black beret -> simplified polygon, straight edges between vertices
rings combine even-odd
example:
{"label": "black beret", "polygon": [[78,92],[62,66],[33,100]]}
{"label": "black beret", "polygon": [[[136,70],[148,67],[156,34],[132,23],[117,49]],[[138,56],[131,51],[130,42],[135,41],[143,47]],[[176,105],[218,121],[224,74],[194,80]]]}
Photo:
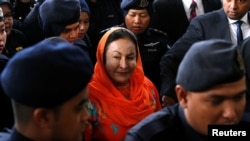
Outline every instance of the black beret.
{"label": "black beret", "polygon": [[122,0],[121,5],[121,9],[125,11],[128,11],[130,9],[148,9],[149,5],[149,1],[147,0]]}
{"label": "black beret", "polygon": [[86,1],[84,0],[78,0],[80,1],[81,11],[82,12],[88,12],[86,13],[90,14],[90,10],[88,5]]}
{"label": "black beret", "polygon": [[68,100],[76,95],[87,86],[88,83],[91,78],[93,71],[92,63],[88,55],[81,49],[71,44],[65,40],[59,37],[52,37],[44,40],[32,46],[21,51],[14,55],[12,59],[11,58],[3,71],[0,78],[3,89],[7,96],[19,103],[32,107],[41,107],[50,108],[58,106],[62,104]]}
{"label": "black beret", "polygon": [[182,85],[186,90],[191,91],[199,91],[206,90],[217,85],[234,82],[239,80],[243,78],[245,71],[244,63],[238,47],[231,42],[219,39],[210,39],[212,40],[201,41],[193,44],[184,57],[178,69],[177,77],[176,79],[176,83]]}
{"label": "black beret", "polygon": [[69,25],[78,22],[80,17],[80,4],[79,0],[45,0],[41,5],[39,9],[39,15],[42,28],[46,37],[59,36],[67,25]]}

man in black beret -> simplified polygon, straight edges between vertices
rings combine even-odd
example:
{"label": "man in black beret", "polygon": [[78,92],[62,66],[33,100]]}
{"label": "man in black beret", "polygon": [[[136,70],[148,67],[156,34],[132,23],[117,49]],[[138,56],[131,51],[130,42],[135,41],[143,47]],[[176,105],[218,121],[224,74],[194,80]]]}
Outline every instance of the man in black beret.
{"label": "man in black beret", "polygon": [[[175,89],[179,102],[174,105],[166,107],[162,110],[151,115],[130,129],[126,137],[125,141],[161,141],[165,140],[174,141],[204,141],[208,140],[208,135],[211,133],[207,125],[232,125],[236,125],[236,127],[246,126],[250,127],[250,116],[244,112],[246,101],[246,82],[244,62],[240,53],[236,45],[228,41],[215,39],[213,40],[207,40],[198,42],[192,45],[192,46],[185,56],[179,67],[176,82],[177,84]],[[247,131],[247,129],[243,127],[242,131]],[[224,128],[225,131],[231,129]]]}
{"label": "man in black beret", "polygon": [[38,10],[39,9],[38,13],[41,27],[46,38],[59,36],[65,39],[72,44],[73,44],[87,51],[88,55],[91,55],[90,50],[85,41],[79,39],[79,29],[80,25],[79,20],[80,22],[80,15],[82,8],[88,11],[86,5],[82,5],[79,0],[46,0],[39,6]]}
{"label": "man in black beret", "polygon": [[71,43],[73,43],[78,37],[79,28],[80,10],[80,4],[79,0],[46,0],[40,5],[39,9],[39,13],[38,11],[41,26],[44,33],[45,37],[46,38],[54,36],[59,36],[65,39]]}
{"label": "man in black beret", "polygon": [[88,92],[87,85],[92,76],[92,64],[87,54],[81,49],[67,42],[66,40],[59,37],[52,37],[42,41],[37,44],[19,52],[8,62],[2,73],[0,78],[4,93],[11,99],[14,113],[15,124],[10,136],[10,141],[19,140],[31,140],[54,141],[64,140],[65,141],[82,141],[82,138],[84,125],[89,116],[86,107],[88,99]]}

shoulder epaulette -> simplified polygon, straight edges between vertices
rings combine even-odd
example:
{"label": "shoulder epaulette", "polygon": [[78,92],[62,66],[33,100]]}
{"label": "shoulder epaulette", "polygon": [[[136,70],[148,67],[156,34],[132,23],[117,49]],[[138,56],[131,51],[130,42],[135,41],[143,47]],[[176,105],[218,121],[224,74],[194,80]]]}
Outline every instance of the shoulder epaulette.
{"label": "shoulder epaulette", "polygon": [[165,35],[163,36],[168,36],[166,32],[153,28],[149,28],[149,30],[154,32],[157,33]]}
{"label": "shoulder epaulette", "polygon": [[104,34],[109,30],[114,27],[119,27],[121,25],[117,25],[110,27],[100,31],[100,35],[103,35]]}
{"label": "shoulder epaulette", "polygon": [[101,36],[102,35],[107,32],[107,31],[111,29],[111,26],[110,28],[106,28],[106,29],[100,31]]}

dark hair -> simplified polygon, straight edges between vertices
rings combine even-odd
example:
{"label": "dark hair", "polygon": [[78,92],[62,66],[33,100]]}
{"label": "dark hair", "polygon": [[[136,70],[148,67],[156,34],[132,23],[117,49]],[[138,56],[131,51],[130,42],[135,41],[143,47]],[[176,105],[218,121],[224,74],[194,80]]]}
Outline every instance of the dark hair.
{"label": "dark hair", "polygon": [[[24,124],[28,123],[32,117],[32,114],[33,112],[36,108],[25,105],[20,103],[13,100],[11,100],[12,105],[14,114],[14,119],[15,117],[16,122]],[[52,110],[55,115],[55,119],[58,120],[60,116],[61,110],[61,105],[51,108],[43,108],[45,109]]]}
{"label": "dark hair", "polygon": [[15,122],[20,123],[21,123],[25,124],[29,122],[32,116],[32,112],[33,112],[35,108],[31,107],[25,105],[20,103],[13,100],[11,100],[12,105],[13,109],[14,119],[15,117]]}
{"label": "dark hair", "polygon": [[131,40],[134,44],[136,47],[136,61],[138,58],[138,45],[136,36],[130,31],[127,29],[120,29],[116,30],[110,34],[110,35],[107,39],[104,49],[103,61],[105,65],[106,63],[106,57],[105,55],[107,51],[107,47],[110,43],[119,39],[122,39],[127,38]]}

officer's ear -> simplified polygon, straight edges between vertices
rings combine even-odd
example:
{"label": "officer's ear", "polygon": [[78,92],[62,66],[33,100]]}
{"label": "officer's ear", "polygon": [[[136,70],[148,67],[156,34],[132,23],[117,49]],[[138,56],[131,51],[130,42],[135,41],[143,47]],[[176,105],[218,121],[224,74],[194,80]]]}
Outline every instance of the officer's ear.
{"label": "officer's ear", "polygon": [[188,93],[185,89],[185,88],[180,85],[177,84],[175,88],[178,101],[182,108],[186,108],[187,106],[187,97]]}
{"label": "officer's ear", "polygon": [[32,115],[33,120],[37,127],[38,126],[40,128],[46,129],[50,129],[52,127],[55,120],[55,116],[53,111],[49,109],[41,108],[36,108],[33,113],[33,117]]}

